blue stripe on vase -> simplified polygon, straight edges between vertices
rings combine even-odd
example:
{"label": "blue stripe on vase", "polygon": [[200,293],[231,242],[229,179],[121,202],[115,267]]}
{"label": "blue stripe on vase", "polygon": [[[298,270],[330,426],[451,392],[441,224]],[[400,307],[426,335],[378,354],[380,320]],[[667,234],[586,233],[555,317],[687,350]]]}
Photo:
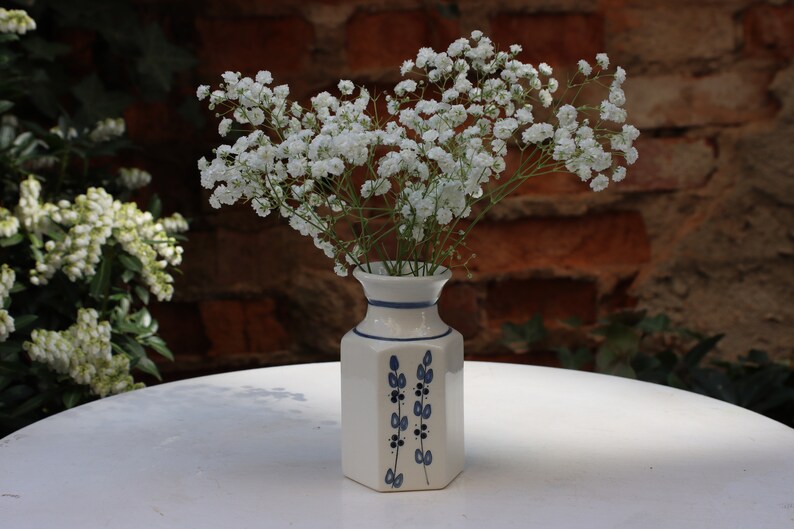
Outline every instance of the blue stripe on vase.
{"label": "blue stripe on vase", "polygon": [[354,333],[362,337],[372,339],[385,341],[402,342],[421,341],[438,339],[449,335],[452,331],[451,327],[448,327],[447,331],[441,334],[434,336],[425,336],[409,338],[404,338],[382,337],[368,334],[360,332],[355,326],[352,330]]}
{"label": "blue stripe on vase", "polygon": [[394,302],[370,299],[367,299],[369,305],[379,307],[399,309],[411,309],[428,308],[434,306],[436,302],[423,301],[421,302]]}

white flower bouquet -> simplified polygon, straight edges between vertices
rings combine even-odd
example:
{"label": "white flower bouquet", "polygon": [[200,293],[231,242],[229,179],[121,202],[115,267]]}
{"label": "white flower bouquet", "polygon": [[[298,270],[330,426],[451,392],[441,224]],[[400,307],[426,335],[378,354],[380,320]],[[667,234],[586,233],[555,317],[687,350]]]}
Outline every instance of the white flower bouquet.
{"label": "white flower bouquet", "polygon": [[[564,170],[576,174],[596,192],[624,179],[627,169],[639,156],[633,144],[640,132],[626,121],[624,82],[627,74],[620,66],[611,71],[606,53],[595,56],[595,66],[582,59],[574,76],[562,87],[546,62],[535,66],[516,60],[522,48],[515,44],[506,51],[496,51],[492,41],[477,31],[452,43],[445,53],[423,48],[400,68],[403,78],[385,98],[387,115],[379,115],[376,97],[345,79],[338,83],[340,98],[323,91],[312,98],[309,108],[290,101],[288,85],[273,86],[272,74],[262,70],[253,78],[227,71],[217,90],[200,85],[196,95],[218,113],[220,135],[237,134],[235,142],[216,147],[213,160],[199,160],[202,186],[213,190],[209,201],[215,208],[245,200],[262,217],[275,211],[331,258],[339,275],[346,275],[351,266],[367,269],[370,261],[384,261],[390,275],[424,275],[467,262],[461,253],[467,234],[490,209],[530,177]],[[591,85],[604,89],[608,96],[598,105],[576,103],[583,89]],[[514,174],[504,174],[509,144],[521,150],[521,162]]]}

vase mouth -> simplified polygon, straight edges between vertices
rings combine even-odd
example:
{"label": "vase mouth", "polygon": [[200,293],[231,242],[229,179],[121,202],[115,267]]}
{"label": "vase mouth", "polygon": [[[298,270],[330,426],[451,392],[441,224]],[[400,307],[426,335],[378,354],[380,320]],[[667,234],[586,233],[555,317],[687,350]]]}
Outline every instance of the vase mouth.
{"label": "vase mouth", "polygon": [[435,305],[445,284],[452,276],[451,270],[445,267],[439,267],[434,275],[424,276],[405,275],[401,276],[389,276],[384,262],[370,262],[368,272],[359,267],[354,270],[353,275],[362,285],[370,307],[378,307],[392,309],[413,309],[426,310]]}
{"label": "vase mouth", "polygon": [[[435,282],[440,280],[445,281],[450,280],[452,273],[449,268],[442,266],[438,266],[435,272],[431,275],[415,275],[409,265],[415,263],[407,263],[403,265],[404,275],[394,276],[388,273],[385,262],[381,261],[375,261],[367,264],[363,264],[356,267],[353,272],[354,277],[360,280],[382,282],[402,282],[408,280],[412,282]],[[430,266],[429,263],[418,263],[420,270],[425,269]]]}

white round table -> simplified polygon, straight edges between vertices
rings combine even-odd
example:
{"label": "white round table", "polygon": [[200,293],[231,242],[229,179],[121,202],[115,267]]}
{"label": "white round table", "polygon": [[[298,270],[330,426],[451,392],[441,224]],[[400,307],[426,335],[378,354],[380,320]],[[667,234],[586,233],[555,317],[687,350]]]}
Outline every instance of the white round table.
{"label": "white round table", "polygon": [[250,370],[165,384],[87,404],[32,425],[0,440],[0,525],[3,529],[184,528],[188,529],[305,528],[569,528],[684,529],[725,528],[778,529],[794,527],[794,429],[732,405],[674,389],[603,375],[530,366],[469,362],[465,368],[466,464],[464,472],[443,491],[376,493],[342,476],[340,464],[339,363],[331,363]]}

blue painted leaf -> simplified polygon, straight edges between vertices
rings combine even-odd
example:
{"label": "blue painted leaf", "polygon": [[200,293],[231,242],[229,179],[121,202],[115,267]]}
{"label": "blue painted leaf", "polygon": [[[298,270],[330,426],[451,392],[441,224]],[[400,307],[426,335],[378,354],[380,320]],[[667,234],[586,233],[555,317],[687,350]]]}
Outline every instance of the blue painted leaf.
{"label": "blue painted leaf", "polygon": [[424,379],[425,374],[425,370],[424,366],[420,364],[417,368],[417,379],[422,380]]}
{"label": "blue painted leaf", "polygon": [[396,413],[392,413],[391,418],[391,427],[397,429],[400,425],[400,419],[398,414]]}
{"label": "blue painted leaf", "polygon": [[404,374],[400,374],[398,379],[398,383],[400,388],[405,388],[407,383],[407,382],[406,378]]}
{"label": "blue painted leaf", "polygon": [[393,486],[396,488],[400,488],[403,482],[403,474],[401,473],[394,478],[394,481]]}
{"label": "blue painted leaf", "polygon": [[421,416],[422,412],[422,406],[420,401],[416,401],[414,404],[413,411],[414,415],[418,417],[419,416]]}
{"label": "blue painted leaf", "polygon": [[432,461],[432,453],[429,449],[425,454],[424,457],[424,464],[427,465],[431,465]]}
{"label": "blue painted leaf", "polygon": [[424,419],[428,419],[431,415],[431,405],[427,404],[422,411],[422,416]]}
{"label": "blue painted leaf", "polygon": [[408,418],[407,416],[403,416],[401,422],[400,420],[399,426],[401,430],[406,430],[408,427]]}
{"label": "blue painted leaf", "polygon": [[399,367],[399,362],[396,356],[392,355],[390,358],[390,367],[392,371],[396,371]]}
{"label": "blue painted leaf", "polygon": [[394,482],[395,478],[394,473],[392,469],[388,469],[385,478],[385,483],[390,485]]}
{"label": "blue painted leaf", "polygon": [[424,460],[424,458],[421,450],[417,448],[415,451],[415,460],[417,464],[422,464]]}
{"label": "blue painted leaf", "polygon": [[428,350],[424,356],[423,360],[423,364],[426,366],[430,365],[432,361],[432,354],[430,350]]}
{"label": "blue painted leaf", "polygon": [[388,375],[388,379],[390,387],[394,388],[398,387],[398,380],[397,376],[393,373],[389,373]]}
{"label": "blue painted leaf", "polygon": [[428,384],[432,382],[433,378],[433,369],[431,368],[432,369],[428,369],[426,373],[425,372],[424,380],[426,384]]}

